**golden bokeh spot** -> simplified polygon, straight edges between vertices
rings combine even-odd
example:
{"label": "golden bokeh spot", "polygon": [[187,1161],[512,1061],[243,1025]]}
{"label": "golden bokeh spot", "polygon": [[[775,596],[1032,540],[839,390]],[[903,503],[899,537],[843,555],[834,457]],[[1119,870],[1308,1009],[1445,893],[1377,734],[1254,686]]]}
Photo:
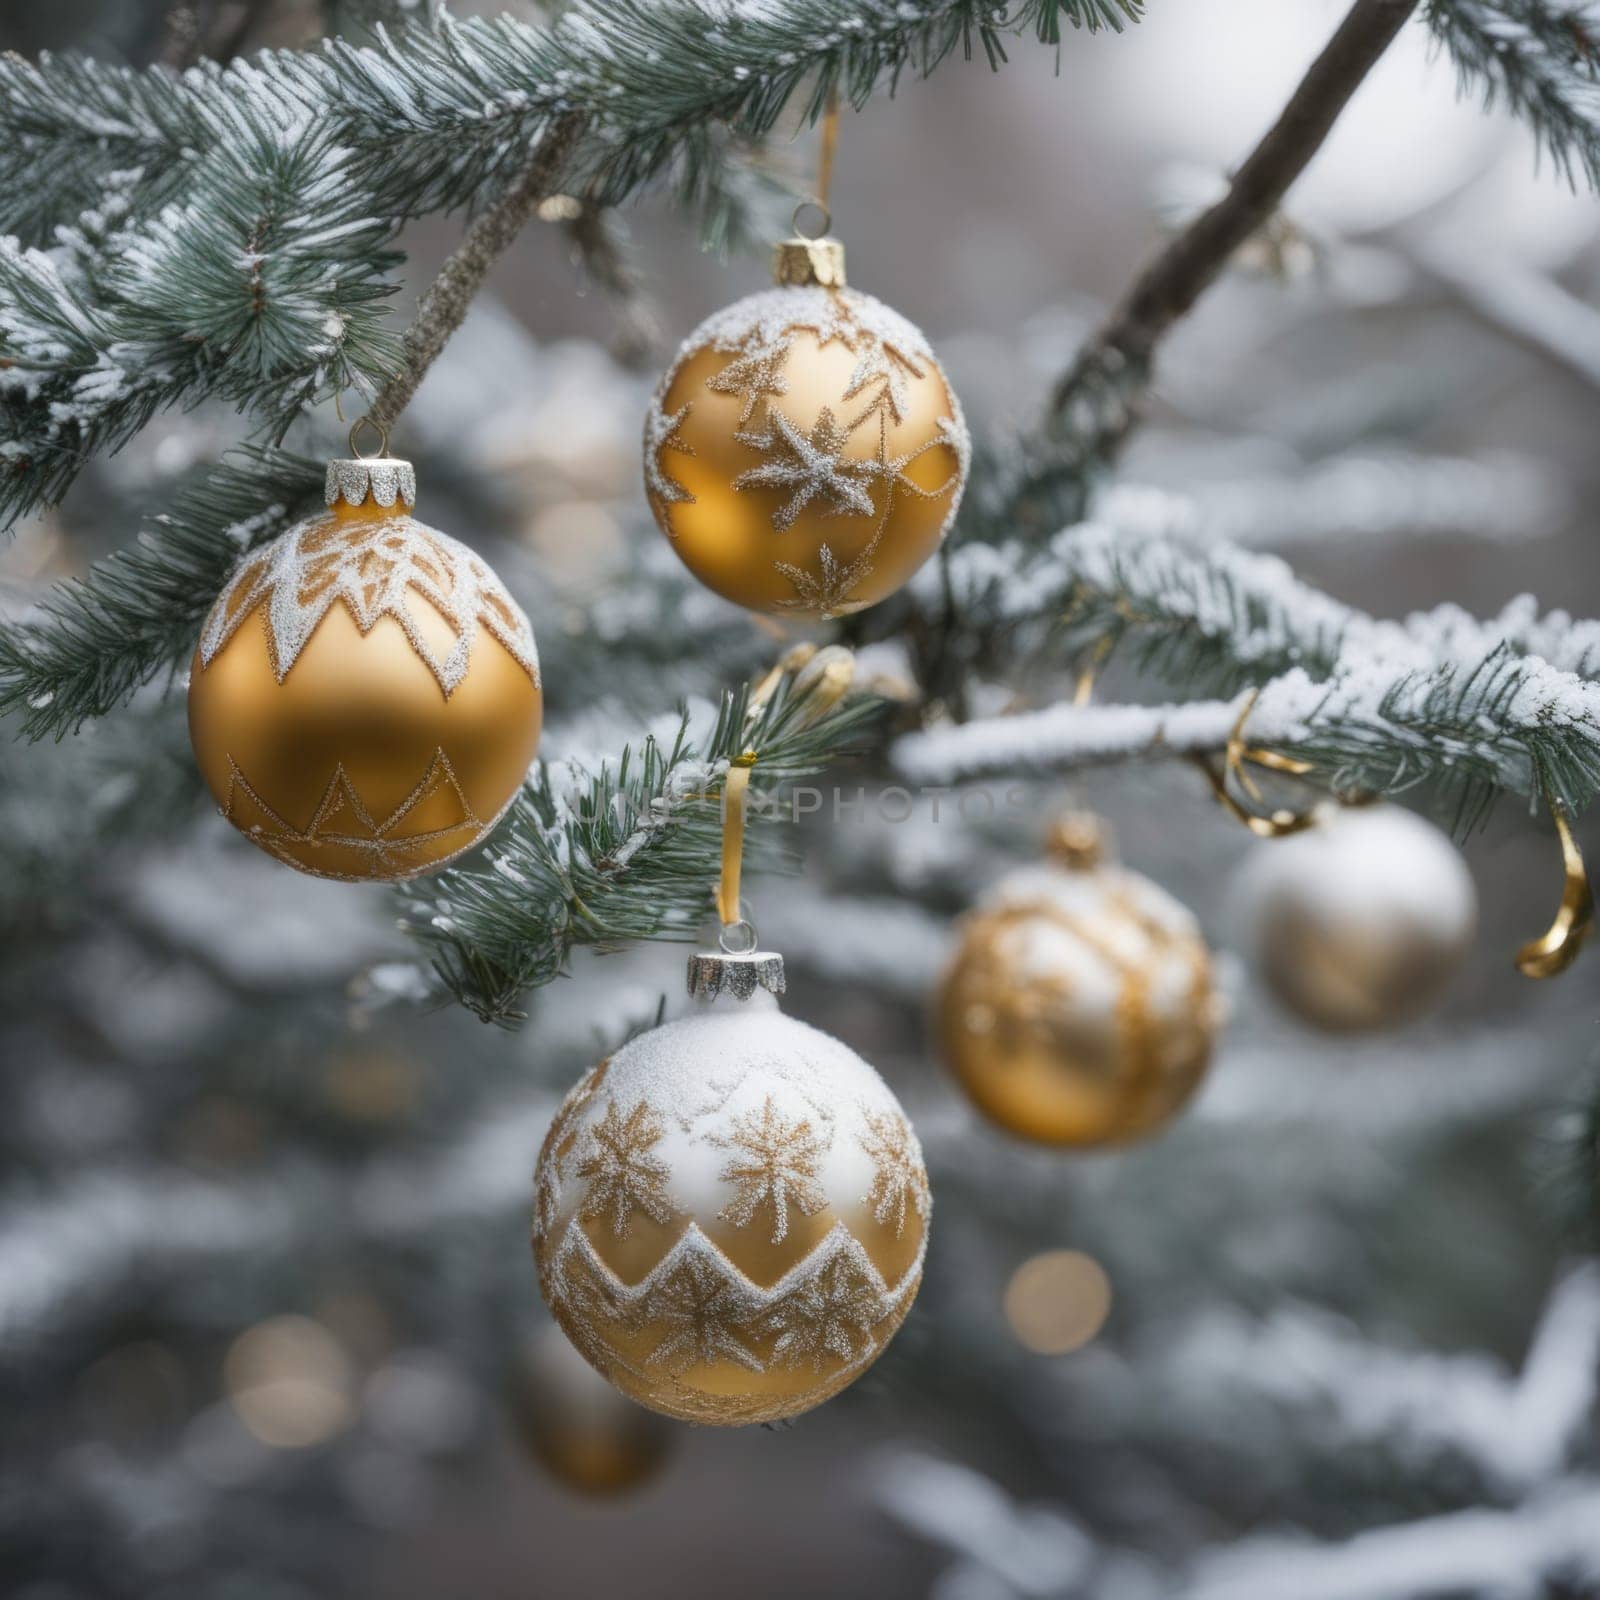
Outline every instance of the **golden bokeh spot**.
{"label": "golden bokeh spot", "polygon": [[1112,1303],[1112,1288],[1106,1272],[1093,1257],[1075,1250],[1051,1250],[1031,1257],[1015,1270],[1004,1293],[1004,1313],[1013,1332],[1022,1346],[1039,1355],[1063,1355],[1081,1348],[1095,1338],[1105,1325]]}

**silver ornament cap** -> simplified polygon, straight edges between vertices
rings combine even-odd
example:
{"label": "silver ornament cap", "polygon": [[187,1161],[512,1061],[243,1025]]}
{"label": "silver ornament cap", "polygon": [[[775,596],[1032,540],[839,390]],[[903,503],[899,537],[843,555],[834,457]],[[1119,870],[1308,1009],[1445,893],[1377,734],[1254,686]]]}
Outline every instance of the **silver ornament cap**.
{"label": "silver ornament cap", "polygon": [[782,954],[758,949],[755,930],[748,922],[739,921],[725,926],[720,934],[718,950],[697,952],[689,958],[687,976],[688,993],[693,997],[711,1000],[725,993],[740,1001],[748,1001],[759,988],[774,996],[782,996],[786,990],[786,976]]}
{"label": "silver ornament cap", "polygon": [[410,508],[416,502],[416,479],[412,463],[397,457],[335,459],[328,463],[325,482],[325,502],[331,508],[343,501],[354,508],[363,504],[369,499],[380,508],[389,508],[400,502]]}

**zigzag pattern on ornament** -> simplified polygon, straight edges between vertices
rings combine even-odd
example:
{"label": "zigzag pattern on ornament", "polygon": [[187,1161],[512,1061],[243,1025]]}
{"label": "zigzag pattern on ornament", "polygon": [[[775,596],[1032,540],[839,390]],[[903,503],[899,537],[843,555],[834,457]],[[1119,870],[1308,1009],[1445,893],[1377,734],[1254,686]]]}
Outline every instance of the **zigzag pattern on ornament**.
{"label": "zigzag pattern on ornament", "polygon": [[[539,684],[537,649],[528,620],[489,567],[466,546],[406,515],[354,520],[321,513],[297,525],[240,566],[208,617],[199,644],[200,663],[208,667],[250,614],[263,612],[276,677],[282,682],[328,611],[341,600],[364,635],[385,615],[399,623],[447,696],[466,678],[480,623]],[[453,629],[454,639],[444,656],[436,655],[411,608],[411,590],[423,598]]]}
{"label": "zigzag pattern on ornament", "polygon": [[[580,1225],[570,1222],[543,1275],[546,1298],[590,1360],[646,1377],[651,1366],[678,1372],[698,1363],[730,1358],[753,1372],[808,1364],[819,1371],[825,1354],[838,1356],[846,1371],[869,1364],[880,1347],[871,1332],[912,1300],[919,1286],[926,1245],[925,1236],[915,1258],[896,1284],[889,1286],[844,1222],[838,1222],[810,1253],[768,1288],[757,1284],[732,1263],[695,1222],[637,1284],[627,1284],[602,1260]],[[627,1329],[649,1321],[666,1329],[666,1337],[639,1363],[626,1358],[593,1331],[601,1319]],[[748,1337],[773,1340],[772,1353],[765,1361],[745,1342]]]}
{"label": "zigzag pattern on ornament", "polygon": [[[309,865],[294,847],[325,845],[356,850],[387,869],[450,835],[463,832],[463,850],[486,830],[473,810],[442,747],[437,748],[421,781],[382,822],[373,817],[341,765],[336,766],[310,821],[303,829],[285,819],[260,796],[230,754],[228,786],[222,810],[223,817],[273,854],[299,867]],[[460,820],[407,835],[398,831],[408,815],[442,787],[452,792],[460,809]],[[356,876],[316,869],[324,876],[360,881]],[[439,864],[431,854],[417,869]],[[344,831],[331,831],[336,818],[344,823]],[[260,821],[248,821],[250,813],[259,814]],[[349,831],[352,816],[357,831]]]}

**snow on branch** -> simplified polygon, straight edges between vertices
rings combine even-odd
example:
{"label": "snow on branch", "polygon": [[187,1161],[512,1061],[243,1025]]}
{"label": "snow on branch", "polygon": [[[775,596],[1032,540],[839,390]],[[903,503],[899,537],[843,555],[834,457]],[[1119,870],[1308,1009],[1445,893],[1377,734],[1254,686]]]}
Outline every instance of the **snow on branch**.
{"label": "snow on branch", "polygon": [[1077,767],[1161,756],[1207,753],[1222,749],[1244,703],[1213,701],[1157,706],[1059,706],[905,735],[892,748],[892,758],[900,773],[917,782],[954,782],[1004,774],[1043,774]]}
{"label": "snow on branch", "polygon": [[315,127],[273,132],[252,122],[232,140],[211,149],[192,193],[148,219],[126,221],[126,205],[87,216],[50,253],[0,238],[0,528],[40,502],[58,499],[90,453],[119,448],[161,409],[214,395],[263,416],[278,436],[301,407],[330,392],[371,383],[392,364],[392,342],[382,325],[381,302],[390,292],[392,222],[371,210],[370,197],[350,178],[348,152]]}
{"label": "snow on branch", "polygon": [[[1463,818],[1475,819],[1500,790],[1535,798],[1544,793],[1579,812],[1600,792],[1600,687],[1501,646],[1484,655],[1419,668],[1416,658],[1342,657],[1327,680],[1296,670],[1265,685],[1247,720],[1247,741],[1309,763],[1317,779],[1339,790],[1396,793],[1430,783],[1457,790]],[[970,779],[1018,772],[1043,773],[1134,759],[1221,751],[1245,700],[1156,707],[1056,707],[905,736],[893,749],[896,765],[918,781]]]}

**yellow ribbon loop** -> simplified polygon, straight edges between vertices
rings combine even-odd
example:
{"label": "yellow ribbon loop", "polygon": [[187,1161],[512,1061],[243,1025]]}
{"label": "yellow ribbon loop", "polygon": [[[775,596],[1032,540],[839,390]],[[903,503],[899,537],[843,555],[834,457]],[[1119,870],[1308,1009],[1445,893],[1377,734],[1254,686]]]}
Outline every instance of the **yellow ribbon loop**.
{"label": "yellow ribbon loop", "polygon": [[717,910],[724,928],[741,921],[740,902],[743,846],[748,792],[752,769],[757,758],[755,751],[747,750],[730,764],[723,790],[723,824],[720,877],[717,892]]}
{"label": "yellow ribbon loop", "polygon": [[1099,671],[1113,646],[1113,636],[1109,633],[1102,636],[1095,644],[1078,675],[1072,702],[1075,707],[1082,707],[1089,704]]}
{"label": "yellow ribbon loop", "polygon": [[1234,783],[1257,805],[1265,802],[1259,785],[1245,768],[1247,764],[1301,778],[1312,771],[1311,764],[1263,748],[1246,745],[1244,727],[1260,691],[1252,690],[1240,711],[1225,745],[1221,772],[1217,771],[1201,756],[1196,762],[1206,777],[1220,806],[1258,838],[1281,838],[1304,831],[1316,824],[1314,807],[1298,812],[1280,808],[1264,815],[1248,809],[1235,798],[1231,788]]}
{"label": "yellow ribbon loop", "polygon": [[787,650],[763,677],[752,691],[747,702],[746,725],[754,722],[770,701],[786,675],[800,672],[818,653],[818,645],[803,641]]}
{"label": "yellow ribbon loop", "polygon": [[856,663],[853,652],[844,646],[829,645],[816,652],[796,674],[794,684],[795,698],[803,701],[803,723],[808,726],[819,720],[848,693],[854,682]]}
{"label": "yellow ribbon loop", "polygon": [[826,108],[822,116],[816,188],[817,203],[826,213],[830,207],[831,188],[839,133],[840,113],[838,88],[836,82],[829,92]]}
{"label": "yellow ribbon loop", "polygon": [[1595,905],[1582,856],[1571,829],[1565,807],[1546,796],[1561,845],[1564,865],[1564,883],[1560,906],[1550,927],[1543,935],[1523,945],[1516,954],[1515,963],[1521,974],[1534,979],[1546,979],[1559,975],[1572,965],[1594,924]]}

